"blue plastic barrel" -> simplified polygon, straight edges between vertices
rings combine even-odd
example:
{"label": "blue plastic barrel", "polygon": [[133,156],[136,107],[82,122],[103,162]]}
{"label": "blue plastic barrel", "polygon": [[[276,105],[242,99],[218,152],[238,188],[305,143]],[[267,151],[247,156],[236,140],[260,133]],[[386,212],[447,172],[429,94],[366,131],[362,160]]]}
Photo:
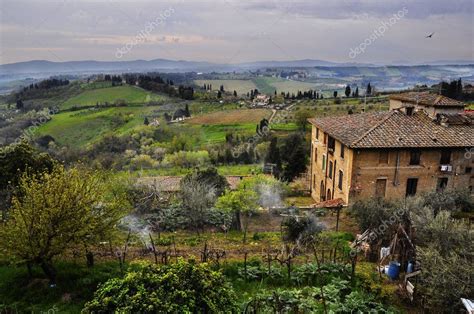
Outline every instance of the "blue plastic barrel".
{"label": "blue plastic barrel", "polygon": [[400,270],[400,263],[397,262],[397,261],[393,261],[389,263],[388,275],[390,279],[394,280],[398,278]]}

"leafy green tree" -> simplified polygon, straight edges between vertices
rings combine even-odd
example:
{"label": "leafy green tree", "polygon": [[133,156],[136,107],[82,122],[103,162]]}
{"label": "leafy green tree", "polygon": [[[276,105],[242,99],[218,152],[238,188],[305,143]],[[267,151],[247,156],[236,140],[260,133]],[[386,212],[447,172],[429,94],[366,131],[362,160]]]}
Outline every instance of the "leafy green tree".
{"label": "leafy green tree", "polygon": [[197,181],[215,189],[217,197],[224,194],[225,190],[229,188],[229,184],[224,176],[220,175],[215,167],[210,167],[203,169],[198,169],[191,173],[186,175],[181,182],[184,184],[189,181]]}
{"label": "leafy green tree", "polygon": [[308,119],[314,116],[314,113],[307,109],[302,109],[304,110],[299,110],[295,115],[296,124],[298,125],[299,129],[305,132],[308,124]]}
{"label": "leafy green tree", "polygon": [[351,95],[351,90],[350,85],[347,85],[345,88],[345,96],[348,97]]}
{"label": "leafy green tree", "polygon": [[67,170],[61,166],[56,166],[51,173],[38,174],[29,176],[25,174],[20,178],[19,187],[19,196],[14,196],[8,218],[0,230],[0,253],[16,262],[25,263],[29,268],[35,264],[40,266],[52,284],[56,283],[56,270],[53,264],[53,259],[75,245],[88,245],[102,239],[107,239],[115,225],[124,214],[124,210],[127,206],[124,195],[118,188],[110,185],[103,174],[78,168]]}
{"label": "leafy green tree", "polygon": [[295,133],[286,138],[280,152],[282,157],[283,165],[283,169],[281,178],[285,181],[290,182],[295,178],[302,173],[306,171],[306,167],[308,162],[308,154],[309,156],[307,145],[302,135]]}
{"label": "leafy green tree", "polygon": [[27,170],[28,170],[30,174],[35,173],[41,173],[45,171],[51,171],[55,162],[52,157],[45,153],[41,153],[35,149],[25,141],[4,147],[0,149],[0,190],[6,189],[8,185],[16,186],[18,183],[22,174]]}
{"label": "leafy green tree", "polygon": [[243,242],[246,243],[248,227],[251,215],[255,211],[258,206],[258,197],[255,191],[243,187],[235,191],[231,191],[227,190],[225,194],[218,199],[216,205],[217,208],[222,210],[225,212],[229,212],[235,215],[236,226],[238,230],[243,230],[244,233]]}
{"label": "leafy green tree", "polygon": [[232,313],[238,310],[235,293],[223,275],[219,272],[214,270],[206,263],[200,264],[179,259],[177,263],[166,266],[159,266],[147,264],[142,264],[140,269],[126,274],[124,278],[118,278],[112,279],[101,285],[95,293],[93,300],[86,303],[82,313],[107,313],[111,312],[122,313]]}

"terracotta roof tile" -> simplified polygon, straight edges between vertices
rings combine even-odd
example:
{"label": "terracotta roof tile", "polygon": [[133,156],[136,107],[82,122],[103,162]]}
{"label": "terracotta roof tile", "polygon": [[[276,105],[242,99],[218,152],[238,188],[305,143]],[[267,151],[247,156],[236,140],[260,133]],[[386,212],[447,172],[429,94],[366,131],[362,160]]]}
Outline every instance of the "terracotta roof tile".
{"label": "terracotta roof tile", "polygon": [[390,95],[390,99],[399,100],[405,102],[422,105],[429,106],[447,106],[464,107],[465,105],[464,103],[454,99],[444,96],[427,92],[408,92],[406,93],[394,94]]}

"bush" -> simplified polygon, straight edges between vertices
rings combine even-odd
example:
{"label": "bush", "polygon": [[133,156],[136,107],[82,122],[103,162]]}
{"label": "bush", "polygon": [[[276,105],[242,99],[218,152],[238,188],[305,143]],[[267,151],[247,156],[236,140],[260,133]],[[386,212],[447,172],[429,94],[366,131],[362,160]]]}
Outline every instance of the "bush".
{"label": "bush", "polygon": [[185,167],[193,167],[206,165],[210,163],[209,153],[206,151],[181,151],[171,154],[166,154],[163,160],[163,164],[168,166]]}
{"label": "bush", "polygon": [[140,270],[130,272],[123,278],[111,279],[99,287],[91,301],[86,303],[83,312],[88,313],[104,313],[117,312],[140,313],[219,313],[236,311],[236,298],[232,289],[221,273],[213,270],[206,264],[198,264],[180,259],[176,264],[160,267],[155,265],[143,264]]}
{"label": "bush", "polygon": [[291,216],[284,220],[282,224],[285,229],[284,240],[293,242],[300,241],[304,242],[312,236],[322,231],[324,227],[317,220],[314,216],[308,217],[300,217],[299,219]]}

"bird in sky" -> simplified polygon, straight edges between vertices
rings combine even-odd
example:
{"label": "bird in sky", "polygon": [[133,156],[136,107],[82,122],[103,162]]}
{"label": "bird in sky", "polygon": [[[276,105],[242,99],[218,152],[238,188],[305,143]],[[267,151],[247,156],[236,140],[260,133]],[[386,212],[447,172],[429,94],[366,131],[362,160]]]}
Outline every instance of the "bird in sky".
{"label": "bird in sky", "polygon": [[432,37],[434,34],[434,32],[425,37],[428,38],[432,38]]}

